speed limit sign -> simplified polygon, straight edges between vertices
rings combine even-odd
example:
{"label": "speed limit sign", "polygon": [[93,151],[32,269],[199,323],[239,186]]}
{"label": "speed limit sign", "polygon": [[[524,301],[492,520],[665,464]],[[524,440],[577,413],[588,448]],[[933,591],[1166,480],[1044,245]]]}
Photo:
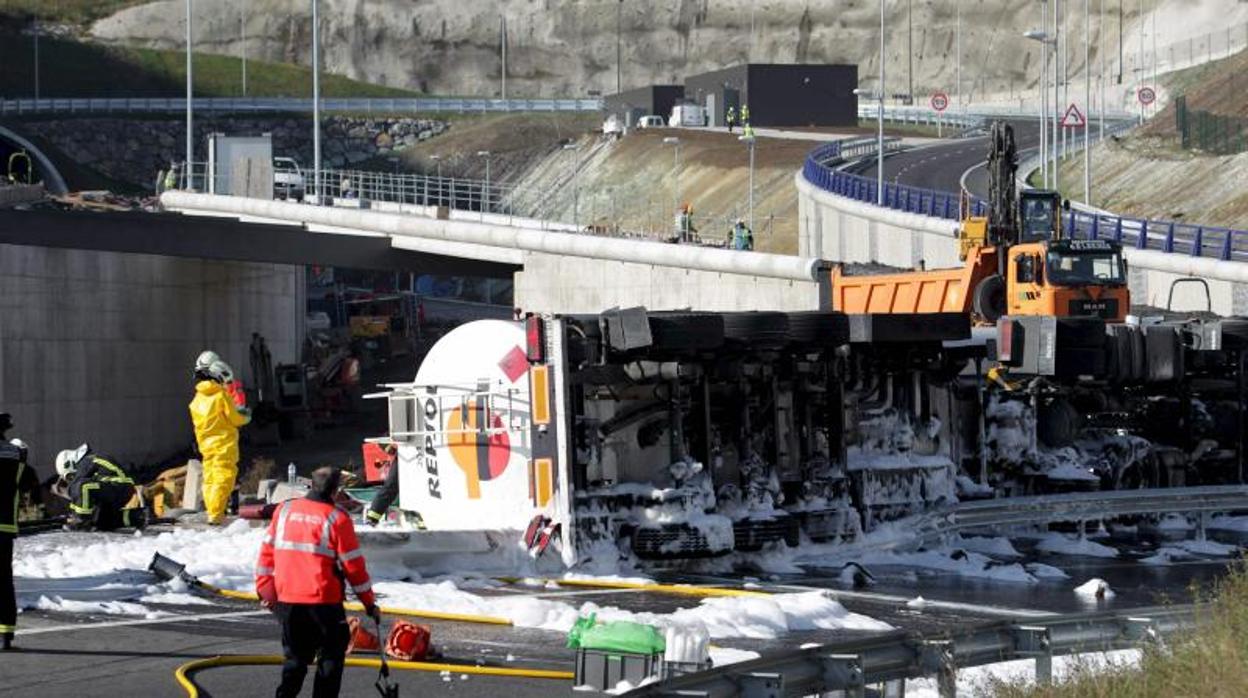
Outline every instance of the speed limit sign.
{"label": "speed limit sign", "polygon": [[1150,105],[1155,101],[1156,97],[1154,89],[1150,87],[1142,87],[1138,90],[1137,97],[1141,104],[1146,105]]}
{"label": "speed limit sign", "polygon": [[943,92],[936,92],[931,96],[930,103],[933,109],[938,112],[943,112],[948,107],[949,101],[948,95]]}

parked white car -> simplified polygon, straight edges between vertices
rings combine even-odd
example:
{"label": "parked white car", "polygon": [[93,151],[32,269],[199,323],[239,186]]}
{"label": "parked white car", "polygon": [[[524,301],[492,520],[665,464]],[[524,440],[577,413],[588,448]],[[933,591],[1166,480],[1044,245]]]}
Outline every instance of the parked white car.
{"label": "parked white car", "polygon": [[637,127],[642,129],[647,128],[661,128],[667,125],[664,121],[663,117],[655,115],[649,115],[641,117],[638,121]]}
{"label": "parked white car", "polygon": [[273,157],[273,166],[274,195],[279,198],[286,199],[302,199],[305,191],[305,176],[298,162],[292,158],[286,157]]}

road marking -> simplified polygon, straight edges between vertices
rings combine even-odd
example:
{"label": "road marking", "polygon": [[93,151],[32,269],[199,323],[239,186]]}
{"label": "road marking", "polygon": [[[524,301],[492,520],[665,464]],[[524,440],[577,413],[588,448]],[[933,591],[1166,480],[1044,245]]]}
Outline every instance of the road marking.
{"label": "road marking", "polygon": [[23,630],[19,629],[16,634],[20,636],[24,636],[72,631],[134,626],[169,624],[179,622],[209,620],[221,620],[253,616],[270,615],[271,611],[263,610],[257,611],[242,611],[218,613],[177,615],[151,619],[139,619],[76,624],[69,624]]}
{"label": "road marking", "polygon": [[963,172],[960,178],[959,183],[960,190],[965,191],[969,194],[966,183],[969,176],[973,171],[987,165],[987,161],[984,161],[972,166]]}

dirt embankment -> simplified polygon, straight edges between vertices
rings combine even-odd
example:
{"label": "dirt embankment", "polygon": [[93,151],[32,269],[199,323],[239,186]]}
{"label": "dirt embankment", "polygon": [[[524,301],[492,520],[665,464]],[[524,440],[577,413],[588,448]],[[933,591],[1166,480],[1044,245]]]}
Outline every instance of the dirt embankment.
{"label": "dirt embankment", "polygon": [[[1226,156],[1212,155],[1180,147],[1173,101],[1134,133],[1094,146],[1092,153],[1092,203],[1102,209],[1129,216],[1248,230],[1248,191],[1242,186],[1248,176],[1248,153]],[[1172,95],[1186,95],[1188,108],[1243,118],[1248,117],[1248,52],[1241,52],[1226,59],[1164,76],[1160,81]],[[1083,199],[1083,157],[1077,154],[1062,166],[1063,190],[1073,199]]]}
{"label": "dirt embankment", "polygon": [[[660,235],[673,230],[676,205],[687,202],[693,206],[695,226],[703,238],[724,238],[736,218],[748,219],[749,163],[748,150],[735,134],[674,129],[647,129],[632,132],[616,142],[589,135],[577,142],[577,150],[556,150],[519,183],[532,192],[548,192],[544,205],[554,218],[604,225],[616,220],[624,229]],[[797,202],[793,177],[816,142],[759,138],[756,147],[754,181],[756,250],[796,254]],[[679,138],[679,163],[675,145],[663,141],[671,137]]]}
{"label": "dirt embankment", "polygon": [[[748,219],[749,152],[736,133],[664,129],[635,130],[616,142],[600,136],[598,115],[520,114],[453,118],[449,129],[441,135],[405,150],[403,157],[406,169],[445,176],[484,179],[487,156],[477,154],[489,151],[490,182],[519,189],[506,201],[514,202],[516,214],[609,227],[616,223],[624,230],[660,235],[672,230],[677,201],[693,204],[697,230],[705,237],[724,238],[736,218]],[[755,249],[796,254],[797,206],[793,177],[816,141],[760,138],[755,143]],[[679,139],[679,169],[674,145],[662,142],[671,136]]]}

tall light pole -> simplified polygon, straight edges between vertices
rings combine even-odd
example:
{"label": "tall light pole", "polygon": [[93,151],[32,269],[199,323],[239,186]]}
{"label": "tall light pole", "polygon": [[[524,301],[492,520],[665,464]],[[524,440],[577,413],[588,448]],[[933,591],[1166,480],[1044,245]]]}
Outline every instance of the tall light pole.
{"label": "tall light pole", "polygon": [[562,146],[563,150],[576,151],[574,162],[573,177],[573,194],[574,200],[573,221],[573,225],[579,229],[579,175],[581,167],[580,154],[580,150],[577,143],[569,143]]}
{"label": "tall light pole", "polygon": [[247,93],[247,62],[246,39],[246,4],[247,0],[241,0],[240,5],[240,42],[241,64],[241,88],[242,96],[246,97]]}
{"label": "tall light pole", "polygon": [[1085,55],[1085,101],[1084,136],[1084,201],[1085,205],[1091,205],[1090,148],[1090,112],[1091,86],[1090,53],[1090,0],[1084,0]]}
{"label": "tall light pole", "polygon": [[192,174],[193,146],[193,96],[192,92],[193,76],[192,46],[193,34],[192,0],[186,0],[186,75],[185,96],[186,122],[185,155],[185,189],[193,189]]}
{"label": "tall light pole", "polygon": [[885,5],[884,0],[880,0],[880,35],[879,58],[879,97],[877,117],[878,134],[877,139],[877,205],[883,205],[884,197],[883,130],[884,115],[885,85],[885,51],[886,47],[885,20]]}
{"label": "tall light pole", "polygon": [[[1024,37],[1041,43],[1042,58],[1040,62],[1041,76],[1037,86],[1040,97],[1040,143],[1039,150],[1041,157],[1041,169],[1042,187],[1049,187],[1049,169],[1046,132],[1047,132],[1049,115],[1047,107],[1047,83],[1048,47],[1052,40],[1046,32],[1041,30],[1033,30],[1025,33]],[[1042,14],[1047,22],[1047,17],[1044,0],[1042,0]]]}
{"label": "tall light pole", "polygon": [[673,186],[674,200],[673,211],[679,211],[680,205],[679,156],[680,148],[680,139],[677,137],[665,137],[662,142],[666,144],[674,146]]}
{"label": "tall light pole", "polygon": [[40,85],[40,58],[39,43],[41,28],[41,23],[37,14],[33,20],[33,57],[34,97],[36,101],[40,99],[41,92]]}
{"label": "tall light pole", "polygon": [[752,132],[752,128],[747,126],[749,132],[739,137],[739,140],[746,143],[749,156],[748,202],[748,211],[749,229],[752,233],[754,229],[754,178],[756,138]]}
{"label": "tall light pole", "polygon": [[1106,103],[1105,66],[1105,43],[1104,29],[1105,23],[1104,0],[1100,0],[1098,27],[1098,57],[1100,65],[1099,70],[1099,98],[1100,110],[1098,114],[1099,128],[1098,140],[1103,142],[1105,136],[1104,132]]}
{"label": "tall light pole", "polygon": [[507,36],[506,19],[505,15],[500,15],[500,57],[501,61],[500,76],[501,84],[500,91],[501,99],[507,100],[507,87],[506,83],[507,73]]}
{"label": "tall light pole", "polygon": [[622,93],[622,10],[623,0],[617,2],[616,24],[617,42],[617,69],[616,94]]}
{"label": "tall light pole", "polygon": [[484,157],[486,166],[484,186],[480,204],[480,212],[481,220],[483,220],[490,196],[490,178],[491,152],[487,150],[481,150],[476,153],[478,157]]}
{"label": "tall light pole", "polygon": [[1061,90],[1062,86],[1061,71],[1062,58],[1060,50],[1061,30],[1060,0],[1054,0],[1053,7],[1053,34],[1051,38],[1054,58],[1053,75],[1054,89],[1050,146],[1052,155],[1050,168],[1051,178],[1051,188],[1056,191],[1060,191],[1060,178],[1059,143],[1061,139],[1060,126],[1060,117],[1062,100]]}
{"label": "tall light pole", "polygon": [[322,164],[321,141],[321,119],[320,114],[321,100],[320,96],[319,17],[319,0],[311,0],[312,8],[312,34],[313,92],[313,138],[314,160],[314,184],[317,205],[322,205],[321,170]]}
{"label": "tall light pole", "polygon": [[961,0],[954,0],[956,10],[955,33],[955,93],[957,97],[958,106],[959,110],[963,110],[964,106],[961,88],[961,33],[960,4]]}

